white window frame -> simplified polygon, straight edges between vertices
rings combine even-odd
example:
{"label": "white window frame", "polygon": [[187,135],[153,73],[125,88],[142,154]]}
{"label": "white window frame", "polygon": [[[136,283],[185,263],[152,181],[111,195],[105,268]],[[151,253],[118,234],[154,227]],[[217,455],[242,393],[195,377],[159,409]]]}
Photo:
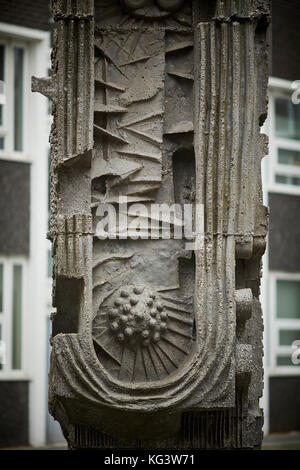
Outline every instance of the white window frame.
{"label": "white window frame", "polygon": [[293,273],[269,271],[269,293],[268,297],[269,299],[268,332],[270,352],[269,357],[270,364],[269,365],[269,375],[272,376],[295,375],[300,375],[300,365],[280,366],[277,365],[277,355],[287,355],[291,356],[293,351],[291,346],[279,346],[279,331],[283,329],[300,329],[300,319],[293,319],[277,318],[277,281],[283,280],[288,281],[296,281],[300,282],[300,273]]}
{"label": "white window frame", "polygon": [[[49,54],[50,46],[50,32],[6,23],[0,22],[0,34],[14,38],[18,41],[28,44],[28,66],[25,98],[28,102],[28,107],[24,104],[26,108],[26,114],[24,136],[28,141],[24,143],[26,150],[26,155],[21,157],[17,156],[5,155],[1,158],[12,161],[25,161],[30,163],[31,174],[30,191],[31,196],[30,237],[30,256],[28,260],[28,277],[27,281],[28,289],[25,293],[26,298],[24,308],[24,314],[26,318],[24,322],[24,334],[26,339],[24,343],[24,366],[23,377],[20,373],[19,379],[29,380],[29,440],[31,445],[38,446],[44,445],[46,441],[47,389],[47,348],[49,341],[47,334],[47,319],[50,308],[50,278],[47,278],[47,249],[50,243],[45,237],[47,230],[47,144],[49,137],[49,120],[47,99],[38,93],[31,93],[31,75],[38,77],[47,77],[50,58]],[[11,380],[11,374],[7,379]]]}
{"label": "white window frame", "polygon": [[[6,352],[5,364],[2,364],[2,369],[0,369],[0,382],[3,380],[24,379],[28,378],[28,374],[26,372],[26,364],[24,360],[25,356],[27,331],[28,325],[27,326],[26,310],[28,286],[27,284],[28,274],[28,261],[26,257],[16,256],[0,256],[0,264],[3,264],[3,312],[0,313],[0,319],[2,334],[2,340],[5,342]],[[13,347],[12,340],[12,310],[13,288],[13,265],[22,265],[22,299],[21,322],[21,369],[16,370],[12,368],[12,351]]]}
{"label": "white window frame", "polygon": [[264,191],[289,194],[300,195],[300,185],[284,184],[276,182],[275,179],[276,175],[280,175],[300,177],[300,167],[294,167],[290,165],[279,164],[277,157],[279,148],[290,150],[295,150],[300,152],[300,140],[287,139],[275,137],[275,98],[280,97],[286,97],[288,93],[291,95],[295,91],[292,87],[293,82],[291,81],[269,77],[269,102],[268,117],[263,130],[269,135],[269,155],[264,159],[266,187]]}
{"label": "white window frame", "polygon": [[[0,44],[5,45],[5,79],[6,103],[4,106],[4,125],[0,127],[0,136],[5,138],[5,146],[3,150],[0,150],[0,158],[3,159],[24,160],[28,160],[28,141],[27,141],[29,116],[28,115],[28,102],[30,90],[29,61],[30,46],[29,42],[18,39],[4,34],[0,31]],[[24,50],[23,75],[24,73],[23,88],[23,118],[22,128],[23,134],[22,138],[23,146],[23,151],[18,151],[14,150],[14,73],[13,52],[14,46]]]}

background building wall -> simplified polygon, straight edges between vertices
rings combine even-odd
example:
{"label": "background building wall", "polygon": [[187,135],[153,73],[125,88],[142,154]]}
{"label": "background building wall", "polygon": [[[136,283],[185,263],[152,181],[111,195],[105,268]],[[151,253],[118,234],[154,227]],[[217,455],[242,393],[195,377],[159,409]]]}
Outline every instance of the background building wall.
{"label": "background building wall", "polygon": [[[300,44],[300,4],[298,0],[272,0],[272,37],[269,98],[269,113],[265,128],[269,136],[269,155],[263,159],[263,177],[264,201],[270,210],[270,220],[267,252],[264,259],[264,275],[262,288],[265,324],[264,344],[265,356],[265,385],[263,405],[265,410],[265,432],[279,432],[300,431],[300,414],[299,389],[300,365],[294,365],[291,360],[291,345],[284,345],[282,339],[288,332],[290,338],[297,337],[300,326],[300,302],[298,308],[297,318],[289,318],[290,303],[287,298],[285,307],[282,298],[279,302],[279,286],[282,282],[287,284],[296,296],[300,289],[300,168],[296,163],[300,156],[300,125],[298,105],[293,105],[291,99],[293,91],[292,83],[300,78],[299,48]],[[289,107],[290,121],[294,126],[294,135],[276,136],[276,120],[279,116],[275,101],[279,98],[284,99]],[[278,156],[279,147],[296,151],[294,165],[281,165]],[[290,170],[291,174],[287,179],[284,175],[280,180],[286,184],[278,184],[277,175]]]}
{"label": "background building wall", "polygon": [[30,210],[30,164],[25,162],[15,162],[7,160],[0,160],[0,184],[1,188],[0,209],[0,253],[7,255],[29,255]]}
{"label": "background building wall", "polygon": [[300,15],[299,0],[272,0],[272,76],[293,81],[294,80],[300,79],[299,43],[299,33]]}
{"label": "background building wall", "polygon": [[269,196],[270,220],[269,233],[269,269],[277,271],[300,272],[300,196],[288,194],[270,193]]}
{"label": "background building wall", "polygon": [[[23,86],[24,111],[23,115],[24,135],[24,147],[21,152],[11,151],[11,146],[0,150],[0,180],[1,184],[0,211],[0,262],[4,267],[4,288],[6,310],[5,320],[0,312],[0,326],[6,334],[7,349],[12,349],[12,300],[14,286],[6,274],[12,272],[14,264],[23,264],[23,276],[22,309],[19,327],[20,345],[22,353],[21,364],[13,365],[11,361],[11,350],[6,364],[0,367],[0,446],[35,445],[45,445],[47,425],[49,418],[47,403],[47,365],[49,345],[49,336],[48,325],[50,312],[51,284],[48,275],[48,253],[50,242],[45,238],[48,227],[48,161],[50,124],[47,99],[31,92],[31,75],[47,76],[50,63],[50,21],[48,0],[30,1],[11,1],[0,0],[0,43],[10,46],[10,55],[14,46],[25,50],[26,62],[24,67]],[[15,131],[12,116],[14,104],[13,89],[15,81],[10,79],[6,86],[8,124],[5,129],[8,134]],[[13,60],[10,58],[10,73],[13,68]]]}
{"label": "background building wall", "polygon": [[1,381],[1,385],[0,414],[2,423],[5,425],[5,431],[0,432],[0,447],[21,446],[29,444],[29,390],[28,381]]}
{"label": "background building wall", "polygon": [[39,0],[35,1],[31,0],[1,0],[0,4],[1,8],[1,22],[47,31],[49,31],[49,23],[51,4],[51,0]]}

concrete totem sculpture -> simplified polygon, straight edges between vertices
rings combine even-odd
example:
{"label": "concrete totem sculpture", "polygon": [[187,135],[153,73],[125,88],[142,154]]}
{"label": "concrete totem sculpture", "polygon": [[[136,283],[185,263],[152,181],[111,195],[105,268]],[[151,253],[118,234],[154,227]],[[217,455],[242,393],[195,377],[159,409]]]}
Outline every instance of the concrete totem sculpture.
{"label": "concrete totem sculpture", "polygon": [[[52,99],[54,119],[51,134],[51,227],[49,236],[53,243],[53,303],[54,307],[49,397],[50,411],[59,422],[71,448],[259,448],[262,438],[262,412],[257,404],[262,392],[262,315],[259,300],[259,288],[267,225],[267,211],[262,202],[260,169],[261,159],[267,151],[267,140],[260,130],[266,116],[267,97],[267,29],[270,21],[268,0],[55,0],[52,13],[57,24],[52,56],[52,77],[33,80],[33,91],[38,91]],[[200,227],[197,244],[189,250],[186,237],[175,237],[176,228],[182,228],[177,216],[171,222],[171,236],[163,237],[164,222],[160,206],[180,208],[192,207],[192,224]],[[97,230],[111,210],[118,222],[113,236],[101,237]],[[120,222],[125,213],[133,228],[138,213],[140,236],[131,237]],[[155,236],[149,236],[149,224],[155,227]]]}

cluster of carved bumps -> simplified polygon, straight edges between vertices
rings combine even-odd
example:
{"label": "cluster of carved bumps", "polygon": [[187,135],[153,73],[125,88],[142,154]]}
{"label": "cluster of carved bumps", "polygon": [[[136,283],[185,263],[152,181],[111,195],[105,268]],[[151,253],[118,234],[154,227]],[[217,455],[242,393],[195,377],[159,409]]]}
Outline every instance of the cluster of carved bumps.
{"label": "cluster of carved bumps", "polygon": [[113,306],[109,309],[108,313],[111,331],[115,334],[119,342],[127,342],[132,346],[140,345],[147,347],[152,343],[156,343],[160,340],[161,336],[167,329],[167,323],[168,317],[158,293],[147,287],[143,286],[128,286],[118,291],[111,300]]}

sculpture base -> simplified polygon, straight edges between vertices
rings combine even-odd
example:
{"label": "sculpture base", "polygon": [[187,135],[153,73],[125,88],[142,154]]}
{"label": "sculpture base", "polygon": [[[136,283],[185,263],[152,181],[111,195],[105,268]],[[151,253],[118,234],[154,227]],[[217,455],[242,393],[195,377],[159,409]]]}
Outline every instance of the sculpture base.
{"label": "sculpture base", "polygon": [[262,433],[261,429],[263,420],[262,416],[256,417],[252,417],[248,414],[241,420],[240,416],[236,409],[231,410],[226,410],[182,413],[181,420],[180,429],[177,436],[163,440],[122,440],[108,435],[88,426],[75,424],[70,432],[68,442],[69,448],[74,450],[95,449],[201,449],[254,449],[259,450],[262,438]]}

